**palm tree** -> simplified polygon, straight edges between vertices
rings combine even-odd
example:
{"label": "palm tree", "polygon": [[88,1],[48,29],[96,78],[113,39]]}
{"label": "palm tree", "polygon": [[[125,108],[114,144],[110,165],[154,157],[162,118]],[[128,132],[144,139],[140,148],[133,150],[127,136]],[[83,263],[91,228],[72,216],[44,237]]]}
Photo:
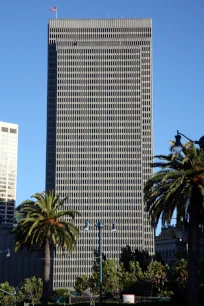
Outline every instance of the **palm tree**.
{"label": "palm tree", "polygon": [[152,218],[153,224],[157,225],[161,217],[162,225],[169,224],[172,218],[174,212],[176,212],[177,218],[177,224],[187,221],[186,220],[187,213],[189,215],[188,230],[188,306],[199,306],[199,290],[198,269],[199,249],[200,229],[204,222],[204,156],[202,151],[195,147],[192,142],[188,142],[183,147],[181,154],[173,154],[171,153],[167,156],[163,155],[155,156],[158,161],[150,165],[159,169],[147,182],[144,188],[144,198],[146,209]]}
{"label": "palm tree", "polygon": [[75,216],[80,214],[76,211],[68,210],[61,210],[67,198],[60,200],[60,195],[55,195],[54,191],[50,191],[49,193],[45,192],[40,193],[36,193],[31,197],[36,200],[26,200],[19,206],[17,214],[18,226],[14,229],[16,244],[16,250],[23,248],[23,247],[30,248],[41,246],[44,248],[44,265],[43,288],[43,305],[47,305],[49,293],[50,273],[51,248],[58,246],[71,251],[79,236],[79,230],[73,223],[67,220],[67,217],[73,220]]}

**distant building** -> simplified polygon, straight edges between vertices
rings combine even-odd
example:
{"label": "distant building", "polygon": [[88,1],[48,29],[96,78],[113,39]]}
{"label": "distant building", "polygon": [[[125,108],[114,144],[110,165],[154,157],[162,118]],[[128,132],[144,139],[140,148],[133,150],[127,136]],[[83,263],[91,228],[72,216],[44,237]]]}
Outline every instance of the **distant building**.
{"label": "distant building", "polygon": [[[183,226],[178,227],[174,226],[170,226],[166,227],[163,227],[161,231],[160,235],[156,236],[155,239],[155,252],[156,254],[160,254],[165,264],[170,264],[176,261],[178,257],[182,257],[188,250],[188,234],[186,228],[185,230]],[[204,259],[204,240],[203,231],[201,236],[200,243],[200,257]]]}
{"label": "distant building", "polygon": [[18,125],[16,124],[8,123],[4,122],[0,122],[0,223],[13,223],[15,203],[16,199],[16,190],[17,168],[17,162],[18,140]]}
{"label": "distant building", "polygon": [[[1,224],[0,227],[0,283],[8,281],[10,285],[15,286],[13,287],[19,286],[20,282],[26,278],[34,276],[42,278],[43,274],[43,256],[41,251],[37,250],[34,252],[29,252],[25,250],[20,251],[15,253],[14,246],[14,236],[12,232],[13,228],[13,224]],[[6,257],[8,248],[10,251],[10,257]]]}

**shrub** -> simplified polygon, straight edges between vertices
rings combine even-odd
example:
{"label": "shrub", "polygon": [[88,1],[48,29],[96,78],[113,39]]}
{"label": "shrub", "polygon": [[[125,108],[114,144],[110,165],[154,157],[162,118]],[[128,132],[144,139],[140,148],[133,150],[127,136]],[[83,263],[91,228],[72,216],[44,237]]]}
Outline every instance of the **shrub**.
{"label": "shrub", "polygon": [[66,288],[57,288],[59,289],[55,289],[53,292],[53,296],[57,298],[65,295],[68,296],[66,295],[70,295],[70,290]]}
{"label": "shrub", "polygon": [[172,297],[174,295],[173,291],[163,290],[162,289],[159,295],[161,297]]}
{"label": "shrub", "polygon": [[[14,297],[15,296],[9,295],[7,293],[0,291],[0,304],[4,306],[12,306],[14,302]],[[10,286],[8,282],[4,282],[6,283],[1,283],[0,285],[0,289],[4,290],[11,293],[12,294],[14,294],[15,290],[15,288]]]}
{"label": "shrub", "polygon": [[34,306],[37,302],[38,304],[42,296],[43,284],[42,280],[39,278],[33,277],[31,278],[27,278],[20,284],[20,288],[19,288],[17,297],[19,302],[23,301],[31,303]]}

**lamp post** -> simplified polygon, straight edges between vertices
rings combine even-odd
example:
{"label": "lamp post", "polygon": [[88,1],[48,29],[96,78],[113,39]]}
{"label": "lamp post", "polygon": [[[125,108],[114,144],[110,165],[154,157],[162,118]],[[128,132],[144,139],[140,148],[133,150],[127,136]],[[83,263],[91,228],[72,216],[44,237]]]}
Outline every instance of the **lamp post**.
{"label": "lamp post", "polygon": [[100,270],[99,275],[100,273],[99,278],[100,294],[99,302],[99,306],[102,306],[102,230],[104,226],[103,222],[99,220],[97,224],[96,225],[96,226],[98,229],[99,252],[99,272]]}
{"label": "lamp post", "polygon": [[5,249],[7,250],[0,251],[0,253],[6,253],[6,257],[9,258],[10,256],[10,249]]}
{"label": "lamp post", "polygon": [[181,136],[182,136],[188,140],[194,143],[199,145],[201,150],[204,150],[204,136],[203,136],[197,141],[195,141],[193,140],[181,133],[177,130],[177,135],[175,135],[175,139],[176,139],[174,147],[174,151],[177,153],[180,153],[182,150],[183,146],[181,142]]}
{"label": "lamp post", "polygon": [[[100,289],[99,302],[99,306],[102,306],[102,270],[103,272],[102,267],[102,230],[104,227],[103,221],[99,220],[96,225],[96,227],[98,230],[98,241],[99,259],[99,285]],[[87,219],[85,222],[84,231],[87,232],[89,231],[89,223]],[[112,232],[116,232],[116,226],[114,222],[112,225]]]}
{"label": "lamp post", "polygon": [[[0,291],[1,291],[9,295],[12,295],[14,298],[14,306],[16,306],[16,290],[15,290],[14,294],[11,293],[2,289],[0,289]],[[6,257],[9,258],[10,256],[10,249],[5,249],[7,250],[0,251],[0,253],[6,253]]]}

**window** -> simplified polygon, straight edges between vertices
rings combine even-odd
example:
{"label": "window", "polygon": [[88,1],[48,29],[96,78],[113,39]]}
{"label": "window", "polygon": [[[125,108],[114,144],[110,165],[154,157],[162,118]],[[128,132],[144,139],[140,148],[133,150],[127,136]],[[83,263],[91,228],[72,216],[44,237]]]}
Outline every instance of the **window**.
{"label": "window", "polygon": [[11,133],[12,133],[16,134],[17,132],[17,130],[16,129],[12,129],[11,127],[10,132]]}
{"label": "window", "polygon": [[6,132],[8,132],[8,128],[4,127],[3,128],[2,126],[1,131]]}

